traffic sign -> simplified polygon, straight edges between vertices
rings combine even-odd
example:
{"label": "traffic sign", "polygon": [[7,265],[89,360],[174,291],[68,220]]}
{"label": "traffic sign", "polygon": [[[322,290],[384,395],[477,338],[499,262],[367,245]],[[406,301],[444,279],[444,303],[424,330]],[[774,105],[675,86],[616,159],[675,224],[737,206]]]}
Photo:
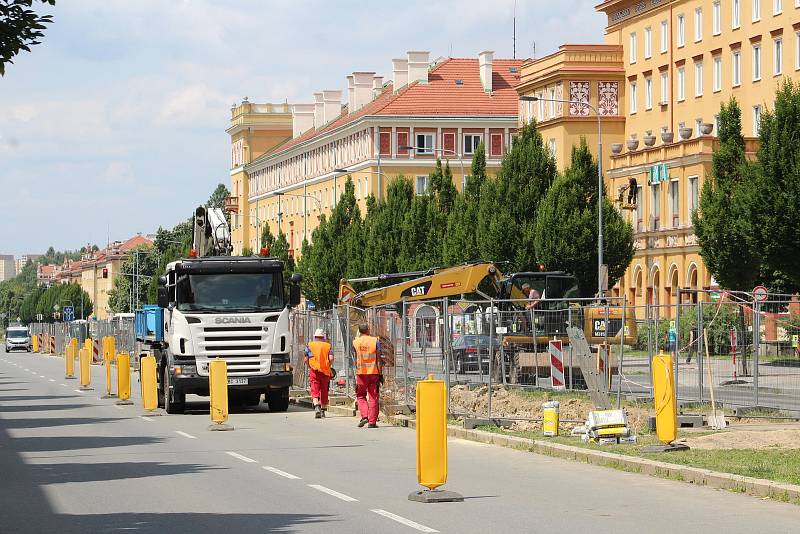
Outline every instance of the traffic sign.
{"label": "traffic sign", "polygon": [[63,320],[66,322],[70,322],[74,320],[74,307],[72,306],[65,306],[63,309]]}
{"label": "traffic sign", "polygon": [[762,302],[767,300],[768,296],[768,291],[766,287],[762,285],[759,285],[754,288],[752,292],[753,298],[758,301]]}

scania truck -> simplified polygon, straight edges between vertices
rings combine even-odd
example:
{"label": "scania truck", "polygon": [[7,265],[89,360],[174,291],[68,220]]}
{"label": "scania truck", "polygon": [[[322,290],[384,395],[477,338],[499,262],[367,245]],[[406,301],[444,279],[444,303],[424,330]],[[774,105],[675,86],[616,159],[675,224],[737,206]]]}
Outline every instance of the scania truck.
{"label": "scania truck", "polygon": [[193,247],[189,257],[168,264],[164,275],[158,279],[158,306],[147,306],[136,312],[136,333],[144,354],[151,353],[157,360],[159,404],[169,413],[184,413],[187,394],[207,396],[209,392],[209,363],[216,358],[226,361],[230,402],[253,406],[258,405],[263,394],[271,412],[288,410],[292,371],[290,364],[290,309],[300,302],[300,274],[293,274],[288,281],[283,280],[284,263],[264,250],[257,256],[230,256],[230,232],[222,210],[199,207],[195,212]]}

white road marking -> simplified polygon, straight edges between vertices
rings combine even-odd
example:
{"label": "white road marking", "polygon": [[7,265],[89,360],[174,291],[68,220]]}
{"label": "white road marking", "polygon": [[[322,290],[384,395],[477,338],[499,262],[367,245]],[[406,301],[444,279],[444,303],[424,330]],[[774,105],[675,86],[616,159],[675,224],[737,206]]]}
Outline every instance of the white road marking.
{"label": "white road marking", "polygon": [[335,497],[347,502],[358,502],[358,500],[354,498],[331,489],[321,485],[313,484],[308,484],[308,486],[312,488]]}
{"label": "white road marking", "polygon": [[185,432],[176,430],[175,432],[180,435],[187,438],[192,439],[197,439],[196,437],[192,435]]}
{"label": "white road marking", "polygon": [[153,419],[152,418],[145,416],[141,416],[142,419],[147,421],[151,421],[152,423]]}
{"label": "white road marking", "polygon": [[372,509],[371,511],[375,513],[383,516],[402,524],[415,529],[421,532],[432,533],[438,533],[439,531],[421,524],[415,522],[405,518],[384,510],[380,509]]}
{"label": "white road marking", "polygon": [[46,376],[44,375],[38,375],[42,378],[46,378]]}
{"label": "white road marking", "polygon": [[61,383],[60,385],[64,387],[68,387],[67,384]]}
{"label": "white road marking", "polygon": [[84,392],[82,390],[76,389],[73,391],[83,394]]}
{"label": "white road marking", "polygon": [[50,382],[55,382],[55,379],[51,379],[53,378],[49,379]]}
{"label": "white road marking", "polygon": [[257,461],[253,459],[239,454],[235,452],[230,451],[226,451],[226,455],[227,454],[233,457],[241,460],[248,463],[254,463]]}
{"label": "white road marking", "polygon": [[291,474],[273,467],[269,466],[262,466],[262,468],[273,473],[288,479],[297,480],[301,478]]}

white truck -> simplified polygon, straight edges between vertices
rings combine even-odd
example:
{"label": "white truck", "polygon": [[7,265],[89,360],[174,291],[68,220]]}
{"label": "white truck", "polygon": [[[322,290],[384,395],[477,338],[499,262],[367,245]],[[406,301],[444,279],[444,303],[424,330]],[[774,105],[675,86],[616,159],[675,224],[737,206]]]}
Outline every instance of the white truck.
{"label": "white truck", "polygon": [[300,302],[300,274],[293,274],[288,281],[283,280],[283,261],[266,255],[246,257],[224,255],[230,252],[230,233],[222,211],[200,207],[195,212],[194,244],[190,257],[167,264],[165,275],[159,278],[157,306],[147,306],[137,311],[136,324],[137,338],[157,359],[159,403],[169,413],[184,413],[186,394],[209,395],[209,364],[215,357],[226,361],[230,402],[254,406],[259,404],[263,394],[271,412],[288,410],[292,371],[290,364],[290,309]]}

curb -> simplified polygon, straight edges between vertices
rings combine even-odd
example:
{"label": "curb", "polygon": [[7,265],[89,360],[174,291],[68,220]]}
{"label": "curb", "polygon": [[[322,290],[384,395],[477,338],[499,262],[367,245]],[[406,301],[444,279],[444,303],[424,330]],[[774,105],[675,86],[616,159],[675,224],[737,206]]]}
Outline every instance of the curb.
{"label": "curb", "polygon": [[[478,430],[468,430],[460,427],[448,425],[447,436],[488,444],[501,446],[584,463],[681,481],[712,488],[721,489],[785,501],[800,501],[800,485],[784,483],[715,471],[594,450],[520,437],[499,434]],[[387,421],[396,426],[416,428],[416,421],[406,416],[394,416]]]}

